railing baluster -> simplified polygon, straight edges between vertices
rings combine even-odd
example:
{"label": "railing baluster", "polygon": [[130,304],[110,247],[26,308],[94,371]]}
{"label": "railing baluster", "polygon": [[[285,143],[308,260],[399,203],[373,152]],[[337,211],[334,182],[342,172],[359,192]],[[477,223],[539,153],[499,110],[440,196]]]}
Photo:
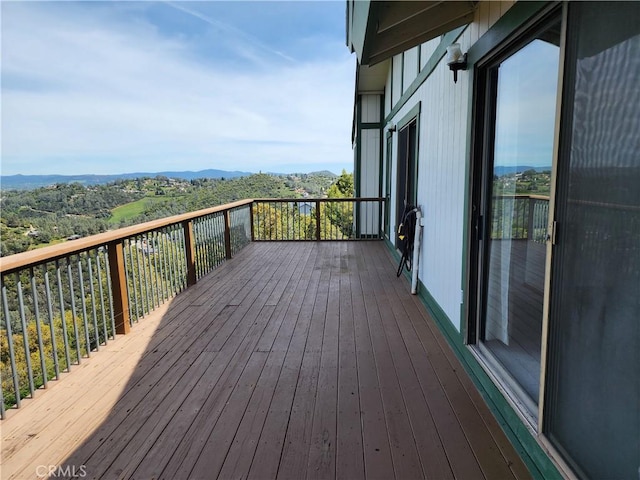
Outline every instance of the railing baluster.
{"label": "railing baluster", "polygon": [[53,303],[50,286],[49,273],[46,268],[46,265],[43,265],[45,287],[45,291],[49,324],[50,330],[54,368],[55,378],[59,380],[60,376],[59,363],[57,345],[55,331],[55,325],[53,309]]}
{"label": "railing baluster", "polygon": [[66,314],[64,298],[61,267],[59,262],[60,261],[56,260],[56,272],[58,288],[60,307],[61,320],[61,324],[63,335],[63,340],[65,352],[66,370],[69,371],[71,364],[71,357],[70,353],[68,333],[66,321]]}
{"label": "railing baluster", "polygon": [[15,274],[18,296],[19,308],[19,312],[21,323],[22,333],[26,367],[27,367],[28,380],[31,397],[34,397],[34,386],[33,373],[30,354],[28,333],[24,308],[24,300],[23,295],[22,282],[18,273]]}
{"label": "railing baluster", "polygon": [[[100,342],[100,331],[98,327],[97,315],[94,282],[92,263],[91,257],[89,255],[87,258],[89,280],[90,292],[91,303],[92,309],[92,316],[95,335],[96,347],[96,351],[99,351]],[[106,331],[105,334],[106,337]]]}
{"label": "railing baluster", "polygon": [[74,286],[72,274],[71,258],[67,258],[67,276],[69,284],[70,293],[71,309],[75,343],[76,348],[76,352],[77,358],[76,358],[78,365],[81,361],[81,355],[79,335],[77,323],[77,317]]}
{"label": "railing baluster", "polygon": [[97,253],[95,261],[96,261],[96,268],[98,279],[98,294],[100,301],[101,313],[101,317],[104,334],[104,340],[105,346],[108,342],[109,334],[107,325],[106,316],[104,296],[104,291],[102,283],[102,269],[100,259],[100,249]]}
{"label": "railing baluster", "polygon": [[78,256],[78,260],[77,265],[79,278],[80,296],[80,301],[82,308],[82,321],[84,328],[84,332],[86,348],[87,357],[90,357],[91,347],[90,334],[90,330],[88,320],[88,316],[86,307],[85,294],[85,289],[82,268],[82,263],[81,256]]}
{"label": "railing baluster", "polygon": [[[2,300],[6,324],[6,331],[9,353],[12,376],[16,406],[19,408],[21,403],[21,399],[19,379],[16,364],[15,350],[13,340],[11,320],[8,304],[7,293],[7,289],[3,278],[2,289]],[[3,399],[3,405],[4,403],[4,397]]]}
{"label": "railing baluster", "polygon": [[39,309],[35,275],[34,274],[34,269],[30,267],[31,290],[34,308],[34,313],[38,346],[40,361],[40,366],[42,374],[43,386],[47,388],[47,375],[42,334]]}

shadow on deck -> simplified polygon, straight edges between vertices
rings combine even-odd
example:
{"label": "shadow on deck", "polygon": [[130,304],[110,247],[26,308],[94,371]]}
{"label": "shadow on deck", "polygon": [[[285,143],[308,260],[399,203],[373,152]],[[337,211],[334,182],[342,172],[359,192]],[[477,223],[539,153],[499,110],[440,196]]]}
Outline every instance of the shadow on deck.
{"label": "shadow on deck", "polygon": [[52,464],[67,477],[156,479],[271,478],[437,478],[529,478],[529,473],[417,297],[411,296],[406,280],[397,278],[384,242],[251,243],[239,254],[134,327],[132,333],[111,344],[3,422],[3,478],[35,478]]}

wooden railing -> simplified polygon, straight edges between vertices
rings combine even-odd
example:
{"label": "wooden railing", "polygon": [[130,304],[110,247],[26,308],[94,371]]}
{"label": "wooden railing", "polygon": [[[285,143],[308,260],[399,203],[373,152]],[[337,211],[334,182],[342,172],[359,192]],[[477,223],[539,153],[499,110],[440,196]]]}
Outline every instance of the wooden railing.
{"label": "wooden railing", "polygon": [[70,369],[119,334],[127,334],[133,324],[236,253],[251,240],[251,199],[145,223],[32,251],[1,258],[2,293],[0,315],[1,393],[0,412],[4,419],[6,407],[19,406],[23,397],[33,397],[36,390]]}
{"label": "wooden railing", "polygon": [[372,197],[374,198],[334,198],[312,199],[263,199],[255,200],[253,211],[254,241],[266,241],[270,240],[287,241],[365,240],[382,238],[384,206],[384,198]]}
{"label": "wooden railing", "polygon": [[132,326],[159,306],[233,256],[252,240],[347,240],[380,238],[383,198],[311,199],[246,200],[149,222],[6,257],[0,259],[1,288],[0,331],[1,389],[0,415],[5,418],[5,408],[19,408],[23,397],[33,397],[37,390],[67,371],[120,334],[127,334]]}
{"label": "wooden railing", "polygon": [[493,204],[492,219],[490,227],[492,239],[526,239],[538,243],[544,243],[546,238],[549,209],[549,197],[538,195],[493,196]]}

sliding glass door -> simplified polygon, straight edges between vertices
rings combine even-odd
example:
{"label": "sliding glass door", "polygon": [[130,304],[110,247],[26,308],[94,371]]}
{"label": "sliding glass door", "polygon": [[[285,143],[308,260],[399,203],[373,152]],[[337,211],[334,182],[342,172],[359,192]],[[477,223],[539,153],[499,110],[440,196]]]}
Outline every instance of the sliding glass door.
{"label": "sliding glass door", "polygon": [[537,417],[541,363],[541,350],[547,231],[554,137],[561,19],[559,11],[531,32],[520,42],[481,69],[483,94],[485,99],[482,164],[479,173],[480,187],[476,197],[478,230],[477,247],[479,251],[477,270],[478,305],[477,330],[477,346],[491,368],[534,425]]}
{"label": "sliding glass door", "polygon": [[640,466],[640,5],[636,2],[578,2],[569,6],[569,16],[564,108],[556,204],[557,236],[552,268],[549,357],[544,415],[544,432],[576,471],[585,478],[638,478]]}

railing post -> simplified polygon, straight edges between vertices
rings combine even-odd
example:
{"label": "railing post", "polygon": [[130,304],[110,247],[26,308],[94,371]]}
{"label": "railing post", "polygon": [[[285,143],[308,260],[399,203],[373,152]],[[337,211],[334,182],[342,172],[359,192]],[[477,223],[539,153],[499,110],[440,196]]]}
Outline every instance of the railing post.
{"label": "railing post", "polygon": [[126,277],[124,258],[123,240],[108,243],[108,255],[113,305],[113,313],[116,331],[117,334],[128,334],[131,328]]}
{"label": "railing post", "polygon": [[196,282],[195,248],[195,238],[192,220],[187,220],[182,222],[185,242],[185,250],[187,273],[187,286],[193,286]]}
{"label": "railing post", "polygon": [[319,200],[315,200],[316,207],[315,211],[316,225],[316,241],[320,241],[321,239],[320,220],[321,222],[320,207],[320,202]]}
{"label": "railing post", "polygon": [[224,232],[225,248],[226,259],[232,259],[231,240],[231,226],[230,219],[229,210],[224,210],[223,214],[224,216],[224,220],[225,228]]}

